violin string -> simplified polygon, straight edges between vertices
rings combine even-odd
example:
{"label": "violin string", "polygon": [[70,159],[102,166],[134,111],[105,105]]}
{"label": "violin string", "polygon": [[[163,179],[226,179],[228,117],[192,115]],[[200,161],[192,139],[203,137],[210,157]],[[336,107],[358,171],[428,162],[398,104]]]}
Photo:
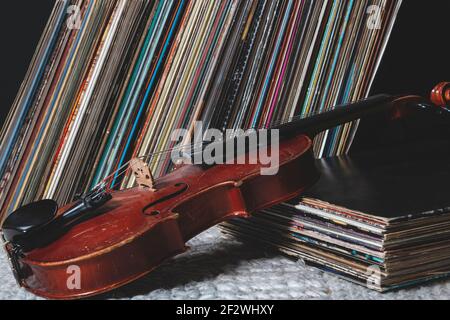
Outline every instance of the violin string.
{"label": "violin string", "polygon": [[[119,178],[126,174],[130,169],[129,164],[135,159],[132,159],[123,166],[121,167],[122,169],[115,172],[104,179],[92,189],[92,191],[87,194],[89,196],[93,198],[97,197],[100,194],[107,190],[113,190],[113,189],[121,184],[121,181],[119,181],[113,185],[109,186],[112,182],[111,179],[120,180],[117,178]],[[152,165],[160,163],[166,160],[163,158],[161,159],[156,159],[146,163],[149,165]],[[140,159],[146,158],[144,157],[137,157]]]}
{"label": "violin string", "polygon": [[[181,151],[185,149],[190,149],[198,147],[212,143],[211,141],[201,141],[203,142],[188,144],[172,148],[167,149],[157,152],[151,153],[142,157],[152,157],[156,155],[164,155],[170,153],[174,151]],[[287,120],[279,120],[272,123],[272,128],[278,125],[285,124],[297,119],[302,119],[310,117],[310,116],[305,117],[305,116],[300,115],[302,116],[298,116],[292,117]],[[262,128],[254,128],[247,130],[249,131],[254,130],[258,131],[259,130],[265,130],[262,125]],[[225,138],[230,139],[232,139],[237,137],[240,135],[232,135]],[[221,142],[225,141],[222,138],[221,140],[213,141],[216,142]],[[319,113],[321,112],[317,112],[317,114]],[[270,130],[270,127],[269,129],[266,130]]]}
{"label": "violin string", "polygon": [[[201,141],[203,142],[189,144],[167,149],[157,152],[151,153],[147,155],[138,157],[139,159],[150,158],[154,156],[160,155],[164,155],[170,153],[174,151],[181,151],[185,149],[190,149],[203,146],[203,145],[211,143],[210,141]],[[308,118],[309,116],[306,117],[304,115],[292,117],[287,120],[280,120],[273,122],[273,126],[271,127],[274,127],[278,125],[288,123],[296,119]],[[227,139],[230,138],[234,138],[238,136],[239,135],[232,135],[227,137]],[[253,128],[249,130],[264,130],[260,128],[258,128]],[[221,142],[225,140],[217,140],[219,141],[214,141],[217,142]],[[129,164],[128,162],[125,166]],[[317,112],[317,114],[319,113],[321,112]]]}
{"label": "violin string", "polygon": [[[157,164],[162,162],[167,159],[161,157],[176,150],[181,151],[185,149],[190,149],[202,146],[206,144],[209,144],[213,142],[202,141],[203,142],[180,146],[158,152],[148,154],[148,155],[137,157],[139,159],[149,159],[156,156],[159,156],[159,158],[155,160],[148,162],[148,165]],[[292,117],[287,120],[280,120],[272,122],[272,128],[279,124],[288,123],[296,119],[303,119],[311,117],[325,112],[317,111],[319,112],[313,112],[307,115],[301,115]],[[132,159],[119,169],[115,172],[103,180],[104,181],[111,178],[117,174],[116,178],[124,175],[129,169],[129,164],[135,159]],[[119,182],[110,187],[110,189],[114,189],[116,187],[121,184],[120,180]],[[227,139],[236,137],[239,135],[231,135],[231,137],[227,137]],[[330,111],[335,110],[336,107],[329,110]],[[102,190],[107,190],[104,186]],[[262,130],[260,129],[250,129],[253,130]],[[214,142],[219,142],[223,140],[221,140]],[[98,189],[94,188],[94,190],[100,190]],[[102,185],[103,183],[98,184]]]}
{"label": "violin string", "polygon": [[[121,184],[120,178],[116,184],[109,186],[110,180],[114,178],[116,180],[126,174],[127,171],[129,171],[129,165],[135,158],[129,161],[122,166],[114,172],[105,178],[94,187],[91,192],[88,193],[88,195],[94,198],[100,195],[108,189],[112,190],[116,187]],[[203,146],[212,142],[203,141],[198,143],[194,143],[164,150],[157,152],[151,153],[147,155],[137,157],[137,159],[145,160],[150,159],[154,157],[159,156],[159,158],[175,151],[192,150]],[[272,127],[283,123],[287,123],[300,118],[305,118],[305,116],[303,115],[291,117],[287,120],[282,119],[277,121],[272,122]],[[165,156],[164,158],[155,160],[146,163],[149,165],[153,165],[165,161]],[[232,135],[226,139],[231,139],[236,137],[239,135]],[[254,129],[249,130],[262,130],[260,129],[252,128]]]}
{"label": "violin string", "polygon": [[[102,185],[104,181],[105,181],[113,177],[113,176],[117,176],[121,174],[120,172],[127,171],[130,164],[134,159],[138,159],[145,160],[159,155],[159,156],[167,154],[172,152],[176,150],[181,151],[185,149],[190,149],[202,146],[206,144],[208,144],[208,142],[200,142],[202,143],[193,144],[189,145],[181,146],[167,150],[165,150],[158,152],[152,153],[144,156],[140,156],[132,159],[126,163],[114,172],[109,175],[105,178],[92,189],[94,189],[100,185]],[[155,163],[154,161],[152,162],[147,162],[147,164],[151,164]],[[158,161],[159,162],[163,160]]]}
{"label": "violin string", "polygon": [[[201,142],[193,143],[175,147],[141,156],[132,159],[102,180],[90,191],[88,192],[88,196],[97,197],[107,190],[112,190],[120,185],[122,182],[119,178],[125,175],[130,170],[129,166],[131,162],[137,159],[145,160],[157,157],[159,158],[155,160],[146,162],[148,165],[152,165],[160,163],[166,160],[166,156],[170,153],[177,151],[181,152],[185,150],[189,150],[191,151],[214,142],[208,141],[203,141]],[[334,110],[334,108],[324,111],[317,111],[290,117],[286,119],[281,119],[271,122],[270,127],[266,128],[266,125],[263,125],[258,128],[252,128],[244,132],[247,134],[252,131],[265,130],[269,130],[278,126],[295,121],[312,117],[325,112]],[[233,134],[225,138],[227,139],[233,139],[242,135]],[[119,180],[117,183],[108,187],[111,182],[110,179]],[[217,140],[216,143],[225,141],[223,140]]]}

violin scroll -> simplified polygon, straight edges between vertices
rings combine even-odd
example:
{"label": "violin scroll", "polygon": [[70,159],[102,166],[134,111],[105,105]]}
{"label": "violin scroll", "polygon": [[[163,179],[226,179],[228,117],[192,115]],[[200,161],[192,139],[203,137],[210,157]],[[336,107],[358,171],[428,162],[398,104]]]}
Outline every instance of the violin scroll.
{"label": "violin scroll", "polygon": [[431,94],[431,101],[436,105],[440,107],[446,107],[450,106],[450,82],[443,82],[439,84],[438,84],[433,90]]}

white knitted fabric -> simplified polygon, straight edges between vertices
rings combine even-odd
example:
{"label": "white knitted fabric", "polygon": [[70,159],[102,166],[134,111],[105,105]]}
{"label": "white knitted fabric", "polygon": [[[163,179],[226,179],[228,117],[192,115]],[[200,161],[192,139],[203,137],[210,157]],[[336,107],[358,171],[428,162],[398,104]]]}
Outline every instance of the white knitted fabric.
{"label": "white knitted fabric", "polygon": [[[385,294],[381,294],[348,282],[314,268],[306,267],[300,262],[295,262],[273,253],[268,252],[256,247],[223,237],[216,227],[190,241],[191,250],[167,263],[146,277],[118,290],[100,297],[104,299],[147,299],[151,300],[162,299],[372,299],[450,299],[450,280],[437,282],[419,287]],[[3,250],[0,254],[0,299],[36,299],[38,298],[22,289],[18,288],[10,270]]]}

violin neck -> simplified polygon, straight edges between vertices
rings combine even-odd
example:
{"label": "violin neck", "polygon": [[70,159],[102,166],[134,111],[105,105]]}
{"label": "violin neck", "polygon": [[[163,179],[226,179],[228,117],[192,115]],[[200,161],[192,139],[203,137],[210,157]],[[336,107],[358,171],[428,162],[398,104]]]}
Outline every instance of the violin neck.
{"label": "violin neck", "polygon": [[[434,110],[438,110],[438,108],[427,104],[426,100],[417,96],[413,96],[397,97],[389,95],[377,95],[354,103],[338,106],[329,111],[309,117],[272,127],[270,130],[278,130],[280,139],[287,139],[299,135],[307,135],[313,139],[319,133],[338,126],[376,114],[383,114],[383,112],[393,118],[400,118],[409,113],[413,112],[415,108],[419,106]],[[219,149],[225,150],[230,145],[235,147],[238,145],[237,140],[248,136],[241,137],[237,137],[225,141],[213,142],[209,144],[209,147],[216,145],[220,147]],[[237,156],[244,152],[252,150],[255,146],[250,145],[248,140],[245,138],[245,146],[244,150],[235,150],[233,155]],[[266,142],[269,146],[271,144],[269,135]],[[224,153],[224,162],[230,161]],[[191,156],[193,160],[196,153],[192,151]],[[265,146],[264,144],[257,144],[257,148]],[[207,146],[203,146],[202,151]]]}
{"label": "violin neck", "polygon": [[395,98],[389,95],[378,95],[348,105],[336,106],[333,110],[278,126],[272,129],[279,129],[281,137],[287,137],[298,134],[306,134],[312,137],[323,131],[333,128],[337,126],[357,120],[372,114],[378,113],[383,111],[387,111],[393,106],[393,102]]}

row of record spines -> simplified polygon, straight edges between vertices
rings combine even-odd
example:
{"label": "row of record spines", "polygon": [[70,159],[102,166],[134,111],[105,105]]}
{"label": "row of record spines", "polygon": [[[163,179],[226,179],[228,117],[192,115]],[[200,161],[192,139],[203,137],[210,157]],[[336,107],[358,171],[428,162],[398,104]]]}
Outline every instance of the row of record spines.
{"label": "row of record spines", "polygon": [[[58,0],[55,6],[28,73],[1,134],[2,144],[0,167],[2,175],[0,189],[3,212],[12,210],[22,203],[43,197],[53,197],[61,203],[69,202],[75,193],[87,190],[104,176],[132,156],[146,150],[156,152],[169,145],[167,141],[159,141],[158,137],[170,123],[158,117],[159,126],[149,141],[154,144],[158,141],[158,150],[150,145],[140,145],[148,132],[144,130],[152,120],[148,106],[152,104],[156,91],[173,55],[173,43],[185,41],[188,35],[178,38],[190,19],[202,19],[202,10],[197,10],[197,17],[193,13],[194,1],[118,1]],[[207,98],[192,101],[184,111],[178,110],[178,125],[189,127],[195,119],[201,119],[218,128],[236,127],[238,123],[258,127],[271,125],[254,116],[257,112],[267,117],[268,111],[262,109],[267,94],[272,94],[271,115],[275,121],[286,119],[293,115],[315,113],[314,106],[299,103],[307,100],[308,94],[318,91],[307,79],[321,59],[302,70],[302,64],[320,54],[320,36],[333,21],[335,29],[340,27],[345,34],[345,26],[342,22],[352,14],[360,17],[360,25],[366,22],[365,10],[370,4],[386,5],[382,33],[378,33],[378,47],[386,41],[400,1],[334,1],[328,0],[296,2],[287,0],[254,2],[229,0],[215,3],[221,8],[220,19],[230,21],[225,13],[232,15],[230,27],[224,31],[223,50],[215,53],[217,60],[210,69],[204,66],[202,70],[210,73],[199,81]],[[365,80],[357,79],[358,89],[351,95],[343,96],[337,84],[321,106],[322,111],[332,106],[333,97],[340,97],[336,101],[355,100],[368,94],[369,86],[367,80],[373,77],[380,54],[379,48],[373,48],[371,67],[363,72]],[[81,8],[82,24],[80,31],[66,28],[67,8],[74,4]],[[343,139],[336,135],[333,139],[334,146],[327,149],[336,151],[336,145],[347,146],[351,143],[351,134],[346,134]],[[167,168],[167,161],[160,161],[152,168],[162,175]],[[124,103],[126,95],[131,92],[135,99],[133,104]],[[328,22],[307,28],[311,20],[325,22],[328,14]],[[136,87],[130,87],[134,76],[139,76],[141,82]],[[98,60],[101,54],[104,60],[110,62],[100,69]],[[252,84],[258,84],[261,89],[253,96]],[[92,81],[95,70],[99,72],[95,88]],[[353,53],[353,60],[362,60],[362,54]],[[121,37],[122,48],[117,49],[115,40]],[[125,23],[131,31],[129,37],[125,36]],[[319,150],[324,150],[323,141],[316,142]],[[307,39],[313,39],[315,44],[309,49]],[[150,46],[154,55],[144,55]],[[263,37],[265,44],[263,48],[257,46]],[[104,50],[106,39],[110,39],[108,50]],[[187,61],[195,59],[187,50]],[[115,34],[107,34],[112,29],[122,31]],[[251,101],[260,108],[248,108]],[[86,92],[89,85],[93,86],[89,96]],[[212,11],[220,11],[209,2]],[[147,72],[141,72],[147,62]],[[134,23],[125,22],[128,16]],[[273,82],[277,83],[275,89],[270,87]],[[301,70],[302,81],[297,81]],[[209,5],[207,1],[200,5],[196,7]],[[286,103],[291,105],[291,110],[285,107]],[[199,88],[192,86],[197,94]],[[301,87],[292,84],[304,83]],[[238,37],[245,32],[246,37]]]}
{"label": "row of record spines", "polygon": [[[222,99],[216,99],[212,101],[216,102],[211,104],[206,103],[206,105],[215,107],[205,107],[206,115],[211,114],[215,114],[216,122],[209,120],[211,116],[203,116],[201,120],[206,120],[206,122],[210,122],[215,123],[211,126],[218,127],[223,129],[230,126],[229,124],[227,127],[227,120],[230,113],[230,109],[228,104],[230,100],[229,99],[233,97],[234,90],[233,85],[235,85],[236,79],[239,80],[242,78],[235,76],[237,75],[241,76],[240,69],[241,65],[239,64],[245,62],[246,54],[248,53],[244,50],[243,59],[240,60],[235,58],[240,56],[238,54],[233,56],[228,60],[235,61],[235,59],[238,66],[237,69],[229,68],[230,73],[226,74],[227,71],[222,69],[219,73],[221,76],[227,79],[231,79],[233,81],[226,82],[221,78],[217,81],[221,81],[231,86],[232,90],[230,91],[226,91],[229,87],[221,87],[222,91],[219,90],[219,93],[215,94],[213,90],[210,90],[210,94],[214,97],[222,97]],[[149,152],[154,151],[154,149],[148,148],[146,149],[142,149],[140,154],[145,154]],[[244,40],[241,46],[236,46],[239,48],[245,48],[246,44]],[[222,65],[229,61],[226,61],[227,55],[223,56],[224,63],[220,63]],[[158,173],[161,171],[165,172],[163,167],[159,172],[156,167]],[[249,109],[244,107],[240,110],[244,110]],[[256,14],[255,17],[259,17]],[[253,39],[250,36],[249,39]],[[361,74],[365,74],[362,71]],[[216,88],[212,86],[212,89]],[[359,92],[358,95],[362,95]],[[240,108],[235,108],[236,110]],[[155,140],[155,137],[152,139]],[[222,101],[223,103],[219,103]],[[249,125],[247,122],[247,126]],[[383,29],[386,30],[387,28]]]}

